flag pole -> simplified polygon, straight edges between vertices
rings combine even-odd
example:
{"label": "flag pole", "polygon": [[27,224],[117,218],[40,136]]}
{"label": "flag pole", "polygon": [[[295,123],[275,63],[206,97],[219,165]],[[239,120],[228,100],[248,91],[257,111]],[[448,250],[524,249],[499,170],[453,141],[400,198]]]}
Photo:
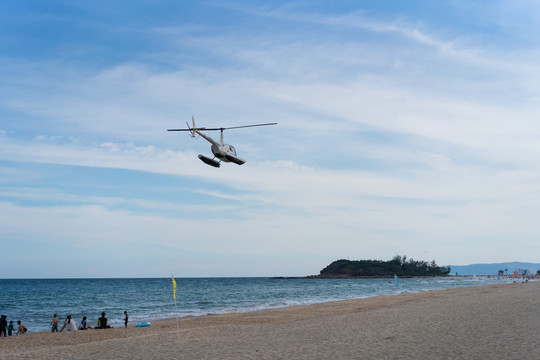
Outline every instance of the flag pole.
{"label": "flag pole", "polygon": [[175,302],[176,323],[177,325],[177,339],[179,339],[179,327],[178,312],[177,308],[176,291],[176,282],[174,278],[174,276],[172,273],[173,292],[173,295]]}

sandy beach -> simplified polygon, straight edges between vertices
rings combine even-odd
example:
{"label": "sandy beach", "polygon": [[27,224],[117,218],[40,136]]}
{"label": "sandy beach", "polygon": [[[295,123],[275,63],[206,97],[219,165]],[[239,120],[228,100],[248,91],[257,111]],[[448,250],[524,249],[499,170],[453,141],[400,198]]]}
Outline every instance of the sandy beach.
{"label": "sandy beach", "polygon": [[154,322],[147,328],[134,327],[57,333],[32,333],[0,340],[0,359],[251,359],[535,359],[540,357],[540,282],[529,282],[454,289],[353,300],[267,310],[255,312],[227,314],[180,320],[180,336],[178,340],[175,319]]}

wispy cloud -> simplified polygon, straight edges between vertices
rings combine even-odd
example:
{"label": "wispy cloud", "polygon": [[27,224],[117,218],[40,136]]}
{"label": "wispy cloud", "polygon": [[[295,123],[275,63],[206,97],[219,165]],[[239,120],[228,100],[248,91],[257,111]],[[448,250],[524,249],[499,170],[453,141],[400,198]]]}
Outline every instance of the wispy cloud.
{"label": "wispy cloud", "polygon": [[[137,29],[125,28],[131,38],[156,38],[155,45],[130,52],[132,57],[109,59],[92,68],[87,62],[47,59],[1,59],[0,114],[0,166],[2,225],[11,239],[34,239],[91,248],[92,244],[168,248],[187,252],[250,256],[294,254],[319,258],[341,256],[382,258],[399,253],[419,257],[427,250],[439,263],[465,261],[468,246],[476,240],[488,247],[491,240],[502,250],[484,256],[495,261],[512,254],[527,256],[506,243],[511,236],[525,245],[538,232],[527,223],[534,223],[538,173],[538,73],[532,60],[538,49],[524,47],[514,53],[492,41],[490,34],[478,34],[458,28],[438,28],[430,18],[396,15],[381,17],[360,9],[344,13],[307,11],[298,4],[292,6],[232,8],[261,26],[225,26],[207,21],[166,24],[158,21]],[[227,164],[215,170],[197,160],[197,153],[210,154],[209,143],[164,130],[182,126],[193,114],[203,126],[229,126],[278,121],[277,128],[225,132],[225,137],[248,161],[243,167]],[[124,185],[137,174],[142,177],[139,186]],[[87,183],[82,181],[81,168],[93,176]],[[39,219],[30,227],[20,228],[28,218]]]}

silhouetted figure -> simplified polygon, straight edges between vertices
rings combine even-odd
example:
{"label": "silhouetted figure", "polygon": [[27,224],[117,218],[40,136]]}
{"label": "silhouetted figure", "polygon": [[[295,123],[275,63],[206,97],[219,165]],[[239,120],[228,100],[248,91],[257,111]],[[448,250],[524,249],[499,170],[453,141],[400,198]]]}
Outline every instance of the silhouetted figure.
{"label": "silhouetted figure", "polygon": [[96,329],[104,329],[111,328],[107,323],[107,318],[104,316],[106,315],[105,312],[102,312],[101,315],[102,315],[98,320],[97,326]]}
{"label": "silhouetted figure", "polygon": [[7,325],[8,327],[7,319],[6,315],[1,315],[0,318],[0,336],[1,338],[3,334],[4,337],[7,337]]}

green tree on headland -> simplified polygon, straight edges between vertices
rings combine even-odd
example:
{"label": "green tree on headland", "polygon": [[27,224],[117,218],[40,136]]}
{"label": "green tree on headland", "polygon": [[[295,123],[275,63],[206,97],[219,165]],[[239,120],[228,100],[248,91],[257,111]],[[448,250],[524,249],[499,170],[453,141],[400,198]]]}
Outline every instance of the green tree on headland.
{"label": "green tree on headland", "polygon": [[413,258],[409,259],[405,256],[396,255],[391,261],[371,260],[357,260],[353,261],[343,259],[335,261],[330,264],[323,269],[318,277],[381,277],[397,275],[400,276],[444,276],[448,275],[450,271],[449,267],[439,267],[434,260],[430,263],[423,261],[415,261]]}

